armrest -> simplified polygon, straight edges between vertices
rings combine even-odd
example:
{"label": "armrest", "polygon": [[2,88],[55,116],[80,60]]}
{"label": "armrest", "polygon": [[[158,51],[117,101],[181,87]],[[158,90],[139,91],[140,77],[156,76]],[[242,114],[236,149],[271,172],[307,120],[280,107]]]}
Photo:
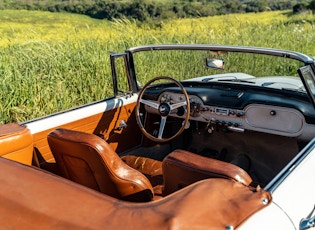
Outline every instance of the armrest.
{"label": "armrest", "polygon": [[19,162],[24,164],[31,165],[32,161],[33,151],[33,139],[32,135],[27,127],[17,124],[6,124],[4,125],[0,125],[0,156],[5,158]]}

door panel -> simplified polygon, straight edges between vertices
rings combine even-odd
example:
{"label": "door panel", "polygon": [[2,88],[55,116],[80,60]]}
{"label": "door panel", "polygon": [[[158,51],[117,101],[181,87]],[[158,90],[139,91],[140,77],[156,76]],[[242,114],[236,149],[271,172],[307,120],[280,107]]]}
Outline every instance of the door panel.
{"label": "door panel", "polygon": [[[54,159],[47,142],[47,137],[48,133],[55,129],[60,127],[94,134],[99,136],[106,140],[113,149],[118,153],[120,153],[141,143],[141,132],[136,123],[134,112],[135,104],[134,100],[127,100],[123,103],[112,103],[116,99],[112,99],[106,102],[103,111],[105,112],[99,112],[89,116],[77,119],[73,114],[67,113],[59,114],[59,119],[54,119],[55,125],[47,125],[49,123],[53,123],[51,121],[52,117],[48,117],[48,118],[26,124],[31,130],[38,130],[40,125],[45,125],[50,128],[43,128],[38,132],[33,132],[34,147],[36,155],[35,160],[40,167],[46,169],[55,173],[56,168]],[[96,111],[88,107],[86,108],[79,108],[80,112],[78,114],[90,113],[86,110]],[[123,119],[126,122],[127,126],[121,129],[117,129]],[[71,116],[72,121],[66,123],[61,121],[69,120],[69,116]],[[119,105],[117,106],[110,106],[112,105]]]}

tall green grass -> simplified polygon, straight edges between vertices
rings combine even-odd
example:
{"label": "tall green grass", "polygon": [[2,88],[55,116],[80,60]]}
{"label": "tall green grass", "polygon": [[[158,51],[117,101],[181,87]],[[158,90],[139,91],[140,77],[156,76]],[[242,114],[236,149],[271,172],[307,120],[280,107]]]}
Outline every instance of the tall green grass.
{"label": "tall green grass", "polygon": [[59,13],[23,11],[11,11],[7,10],[0,12],[0,108],[0,123],[17,122],[24,121],[108,97],[113,94],[109,58],[110,51],[122,51],[133,46],[149,44],[176,43],[201,43],[256,46],[269,47],[293,50],[315,55],[315,41],[314,24],[315,16],[311,15],[290,16],[288,12],[270,12],[258,14],[241,14],[192,19],[185,19],[161,22],[157,24],[142,24],[124,19],[113,22],[92,19],[85,16]]}

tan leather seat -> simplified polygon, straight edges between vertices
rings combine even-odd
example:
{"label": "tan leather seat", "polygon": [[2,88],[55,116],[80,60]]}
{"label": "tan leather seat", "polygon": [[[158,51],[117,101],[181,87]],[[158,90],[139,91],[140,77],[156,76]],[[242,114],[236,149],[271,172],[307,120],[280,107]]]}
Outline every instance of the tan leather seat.
{"label": "tan leather seat", "polygon": [[[95,135],[72,130],[62,129],[57,129],[48,134],[48,142],[63,177],[116,198],[129,201],[144,202],[158,199],[196,182],[208,178],[221,178],[230,179],[241,183],[247,186],[251,183],[252,179],[244,170],[235,165],[205,157],[183,150],[175,150],[171,153],[161,162],[141,157],[131,156],[125,156],[122,160],[112,148],[102,139]],[[160,179],[163,173],[163,180]],[[163,186],[159,185],[163,182]]]}
{"label": "tan leather seat", "polygon": [[37,168],[19,164],[0,157],[0,179],[1,183],[0,196],[1,201],[0,210],[1,229],[42,229],[46,230],[65,229],[92,229],[96,230],[111,229],[126,229],[135,230],[148,229],[152,230],[169,229],[228,229],[228,225],[237,228],[252,215],[267,206],[265,201],[271,205],[272,198],[270,193],[261,189],[247,187],[240,183],[235,183],[230,180],[220,179],[210,179],[201,181],[185,188],[178,192],[159,201],[136,204],[117,200],[112,198],[84,188],[54,175],[43,171]]}
{"label": "tan leather seat", "polygon": [[161,161],[156,160],[144,157],[129,155],[125,155],[127,156],[122,156],[121,158],[125,163],[143,174],[148,178],[151,183],[152,187],[158,186],[163,184],[163,180],[162,163]]}
{"label": "tan leather seat", "polygon": [[178,149],[169,154],[163,161],[162,169],[164,177],[164,190],[163,194],[164,196],[172,193],[195,182],[205,179],[210,178],[223,178],[232,180],[243,184],[248,187],[252,181],[251,177],[241,168],[233,164],[205,157],[183,150]]}
{"label": "tan leather seat", "polygon": [[125,164],[122,160],[110,146],[102,139],[95,135],[72,130],[62,129],[57,129],[48,134],[48,142],[57,164],[61,172],[62,176],[73,181],[113,197],[120,199],[129,201],[142,202],[151,201],[154,195],[152,186],[148,179],[141,173]]}

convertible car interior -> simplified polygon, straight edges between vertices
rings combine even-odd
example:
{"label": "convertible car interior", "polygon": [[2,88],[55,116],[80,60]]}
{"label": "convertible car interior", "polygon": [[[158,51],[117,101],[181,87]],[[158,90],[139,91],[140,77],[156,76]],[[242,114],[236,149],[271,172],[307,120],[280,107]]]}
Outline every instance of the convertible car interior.
{"label": "convertible car interior", "polygon": [[[254,213],[272,203],[272,191],[279,182],[280,175],[309,143],[315,135],[315,127],[313,59],[300,53],[261,48],[201,45],[152,45],[128,49],[123,53],[111,53],[111,60],[115,96],[100,101],[26,122],[0,125],[0,169],[10,171],[10,179],[1,173],[0,182],[11,188],[9,193],[1,192],[2,204],[0,210],[9,209],[14,196],[36,192],[36,196],[41,205],[31,205],[34,200],[22,199],[21,207],[25,208],[25,213],[37,213],[38,226],[52,228],[62,224],[70,226],[88,226],[101,227],[105,221],[110,228],[122,228],[129,224],[135,229],[143,228],[158,229],[170,226],[181,228],[189,226],[233,229],[239,226]],[[60,200],[57,205],[50,199],[57,195]],[[17,221],[17,226],[22,226],[27,221]],[[193,56],[188,58],[184,52],[193,52]],[[121,67],[124,78],[117,73]],[[124,60],[120,67],[117,60]],[[19,187],[13,184],[19,179]],[[176,49],[175,55],[169,51]],[[74,197],[81,200],[77,204]],[[70,215],[73,221],[67,222]],[[121,216],[125,221],[118,221]],[[150,55],[144,59],[144,54]],[[30,185],[29,180],[35,181]]]}
{"label": "convertible car interior", "polygon": [[[48,134],[48,142],[60,171],[62,176],[76,182],[113,197],[129,201],[137,201],[144,202],[158,199],[162,196],[168,195],[180,189],[203,179],[210,178],[224,178],[233,180],[241,183],[247,186],[252,182],[251,178],[244,170],[237,166],[226,162],[200,156],[184,150],[175,150],[165,157],[163,163],[149,158],[132,156],[123,156],[121,159],[116,152],[101,138],[91,134],[65,129],[58,129]],[[163,185],[163,191],[160,189]]]}

